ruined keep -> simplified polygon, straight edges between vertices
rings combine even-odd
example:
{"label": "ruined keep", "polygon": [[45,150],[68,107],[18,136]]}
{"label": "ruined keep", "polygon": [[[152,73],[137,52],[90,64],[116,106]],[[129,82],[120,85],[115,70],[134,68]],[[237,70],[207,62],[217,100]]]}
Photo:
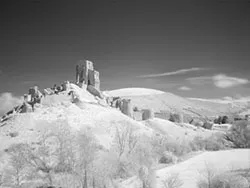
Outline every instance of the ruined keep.
{"label": "ruined keep", "polygon": [[81,60],[82,61],[79,61],[76,67],[76,83],[79,87],[83,88],[87,88],[90,85],[94,87],[95,89],[100,90],[100,83],[99,72],[95,70],[94,69],[93,62],[86,60],[85,61]]}

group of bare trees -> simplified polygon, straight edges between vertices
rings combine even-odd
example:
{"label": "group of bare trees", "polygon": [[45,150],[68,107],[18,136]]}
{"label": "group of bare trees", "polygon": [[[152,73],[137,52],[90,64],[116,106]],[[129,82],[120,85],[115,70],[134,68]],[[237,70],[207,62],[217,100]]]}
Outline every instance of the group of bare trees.
{"label": "group of bare trees", "polygon": [[78,133],[72,133],[66,125],[65,127],[65,122],[61,122],[58,126],[44,132],[38,140],[39,140],[37,144],[33,145],[26,143],[14,144],[8,148],[7,152],[9,157],[9,166],[4,170],[3,177],[3,184],[8,187],[9,186],[21,187],[28,182],[38,182],[50,186],[54,185],[57,177],[62,174],[66,174],[74,176],[76,180],[74,187],[80,186],[81,187],[88,188],[88,171],[90,170],[94,160],[97,156],[98,146],[93,135],[89,131]]}
{"label": "group of bare trees", "polygon": [[[63,121],[55,123],[56,125],[43,132],[35,145],[25,143],[13,144],[7,151],[9,158],[9,164],[4,171],[2,184],[7,187],[24,187],[29,183],[34,187],[42,184],[49,186],[68,187],[95,188],[114,187],[118,178],[127,178],[135,176],[141,179],[143,187],[150,187],[148,180],[152,169],[151,168],[154,162],[154,158],[152,155],[152,144],[148,145],[148,138],[136,135],[136,130],[126,122],[118,122],[115,128],[116,134],[110,149],[105,151],[99,144],[91,131],[87,129],[80,132],[72,132],[66,122]],[[69,181],[69,176],[71,181],[70,185],[66,185]]]}

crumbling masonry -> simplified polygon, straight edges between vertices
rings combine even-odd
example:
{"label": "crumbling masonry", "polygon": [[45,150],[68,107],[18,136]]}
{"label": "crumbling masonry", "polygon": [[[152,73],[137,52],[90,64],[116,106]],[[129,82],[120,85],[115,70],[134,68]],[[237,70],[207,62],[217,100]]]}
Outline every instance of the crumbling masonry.
{"label": "crumbling masonry", "polygon": [[84,87],[86,88],[90,85],[94,87],[95,89],[100,90],[100,83],[99,72],[95,70],[94,69],[93,62],[92,62],[88,60],[84,60],[86,61],[80,60],[82,61],[79,61],[76,67],[76,83],[79,87],[84,88]]}

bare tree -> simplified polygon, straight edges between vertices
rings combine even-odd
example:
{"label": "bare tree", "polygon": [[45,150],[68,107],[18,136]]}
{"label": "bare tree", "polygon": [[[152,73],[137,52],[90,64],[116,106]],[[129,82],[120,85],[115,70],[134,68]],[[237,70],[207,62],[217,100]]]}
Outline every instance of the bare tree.
{"label": "bare tree", "polygon": [[30,177],[32,170],[32,166],[28,163],[27,162],[27,149],[29,148],[27,144],[14,144],[10,146],[7,151],[9,155],[9,167],[4,170],[3,183],[13,185],[17,187],[21,187],[22,184]]}
{"label": "bare tree", "polygon": [[163,180],[162,184],[163,183],[164,188],[180,188],[183,184],[184,183],[180,180],[179,175],[178,173],[173,173],[164,180]]}
{"label": "bare tree", "polygon": [[203,177],[201,178],[203,179],[198,182],[198,187],[201,188],[213,188],[213,180],[216,174],[215,174],[214,170],[211,165],[209,165],[206,161],[205,164],[205,168],[204,170],[199,172]]}
{"label": "bare tree", "polygon": [[93,134],[89,131],[87,133],[87,131],[83,133],[81,133],[79,134],[77,139],[78,149],[79,150],[77,158],[77,163],[78,167],[76,170],[79,175],[83,175],[83,188],[87,188],[88,186],[88,173],[90,170],[96,157],[98,149],[96,140],[95,139]]}
{"label": "bare tree", "polygon": [[117,149],[119,158],[124,154],[131,154],[134,150],[137,144],[138,140],[138,136],[135,134],[136,128],[130,125],[129,126],[129,122],[119,122],[120,125],[121,123],[121,128],[119,129],[116,125],[116,133],[114,141],[116,149]]}

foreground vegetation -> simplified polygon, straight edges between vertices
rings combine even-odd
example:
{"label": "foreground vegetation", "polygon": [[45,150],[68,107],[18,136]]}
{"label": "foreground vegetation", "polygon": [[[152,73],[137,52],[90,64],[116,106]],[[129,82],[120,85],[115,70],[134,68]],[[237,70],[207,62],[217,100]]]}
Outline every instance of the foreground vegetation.
{"label": "foreground vegetation", "polygon": [[[108,150],[102,147],[96,139],[89,128],[79,132],[72,132],[65,121],[60,121],[52,125],[50,129],[43,132],[37,142],[32,144],[24,143],[14,144],[5,151],[8,155],[9,164],[0,175],[0,183],[2,187],[19,187],[21,188],[28,187],[51,186],[73,188],[79,187],[86,188],[90,188],[119,187],[116,180],[137,176],[141,181],[142,187],[153,187],[151,176],[154,168],[160,163],[169,164],[173,164],[179,162],[186,155],[198,151],[214,151],[226,149],[230,146],[235,148],[250,147],[250,134],[248,123],[243,123],[235,124],[229,132],[222,137],[221,134],[215,134],[208,138],[196,137],[190,142],[175,142],[162,135],[157,135],[150,137],[143,135],[140,136],[136,134],[136,129],[130,126],[124,122],[120,122],[122,126],[116,126],[116,135],[113,141],[111,148]],[[169,188],[174,187],[179,188],[182,184],[176,173],[164,182],[164,186]],[[206,184],[199,181],[199,187],[203,188]]]}

